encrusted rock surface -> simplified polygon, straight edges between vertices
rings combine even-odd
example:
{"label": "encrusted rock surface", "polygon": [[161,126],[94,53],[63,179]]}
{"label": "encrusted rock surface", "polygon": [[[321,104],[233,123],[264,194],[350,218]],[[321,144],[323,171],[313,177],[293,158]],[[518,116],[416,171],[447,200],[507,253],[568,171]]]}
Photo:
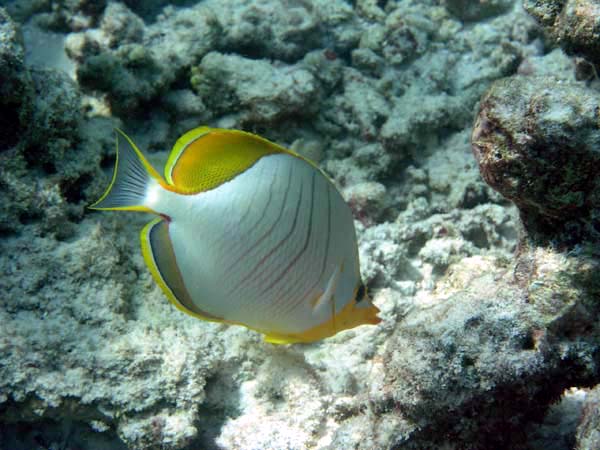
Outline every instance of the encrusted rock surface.
{"label": "encrusted rock surface", "polygon": [[[494,83],[481,102],[472,137],[472,147],[482,175],[488,183],[518,206],[523,226],[511,282],[512,288],[520,292],[528,310],[535,315],[531,336],[533,347],[553,369],[549,369],[552,379],[543,380],[544,374],[535,384],[542,396],[557,395],[561,389],[571,386],[592,386],[597,384],[600,372],[593,348],[599,332],[596,318],[600,308],[600,282],[597,275],[600,265],[598,246],[600,239],[600,183],[600,173],[598,149],[600,130],[598,119],[600,97],[595,89],[559,76],[533,76],[513,76]],[[584,403],[581,423],[577,433],[578,448],[595,448],[597,441],[596,398],[593,392]],[[555,378],[570,359],[569,372]],[[574,446],[574,439],[567,439],[566,445]],[[510,292],[510,286],[502,292]],[[525,413],[535,415],[534,410]],[[535,392],[528,386],[529,393]]]}
{"label": "encrusted rock surface", "polygon": [[72,222],[81,218],[87,199],[86,190],[100,172],[99,163],[110,148],[107,143],[111,129],[107,119],[94,118],[84,122],[79,88],[65,73],[52,69],[38,67],[31,69],[24,64],[24,50],[17,25],[11,21],[5,10],[0,8],[0,89],[1,93],[0,104],[0,184],[3,191],[3,200],[0,204],[0,232],[13,231],[32,221],[41,224],[41,230],[65,239],[73,230]]}
{"label": "encrusted rock surface", "polygon": [[244,116],[240,121],[255,123],[267,122],[272,123],[290,115],[294,116],[311,115],[316,113],[318,84],[312,73],[301,67],[288,66],[278,67],[263,60],[252,60],[234,55],[226,55],[210,51],[202,60],[199,66],[193,68],[191,82],[204,103],[217,113],[235,110],[239,114]]}
{"label": "encrusted rock surface", "polygon": [[525,0],[524,5],[527,11],[538,20],[554,43],[563,48],[567,53],[582,56],[594,64],[600,64],[600,29],[598,25],[600,18],[600,4],[594,0]]}
{"label": "encrusted rock surface", "polygon": [[596,386],[587,396],[583,405],[581,419],[576,435],[577,441],[576,450],[583,450],[600,448],[600,388]]}
{"label": "encrusted rock surface", "polygon": [[32,95],[31,81],[28,73],[24,67],[24,52],[18,27],[4,8],[0,8],[0,152],[16,145],[30,117],[31,111],[30,103]]}
{"label": "encrusted rock surface", "polygon": [[600,129],[597,115],[600,108],[600,94],[577,83],[558,83],[553,77],[513,77],[496,82],[481,101],[480,112],[472,134],[473,150],[483,177],[491,186],[518,205],[529,231],[558,238],[579,242],[586,237],[594,241],[600,239]]}
{"label": "encrusted rock surface", "polygon": [[514,6],[514,2],[510,0],[445,0],[441,3],[445,5],[449,12],[466,21],[471,21],[480,20],[499,15],[506,12]]}

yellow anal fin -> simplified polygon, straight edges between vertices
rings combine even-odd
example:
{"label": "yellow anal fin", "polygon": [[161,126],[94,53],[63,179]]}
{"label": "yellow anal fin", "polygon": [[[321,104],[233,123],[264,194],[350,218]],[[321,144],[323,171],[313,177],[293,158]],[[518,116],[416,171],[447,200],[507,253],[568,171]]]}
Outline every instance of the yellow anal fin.
{"label": "yellow anal fin", "polygon": [[264,341],[271,344],[280,345],[286,344],[299,343],[304,342],[300,338],[296,338],[292,336],[278,335],[266,334],[264,337]]}
{"label": "yellow anal fin", "polygon": [[215,188],[246,170],[262,157],[274,153],[291,153],[286,149],[258,136],[243,131],[201,127],[188,132],[178,139],[173,148],[165,167],[165,177],[168,183],[174,186],[182,193],[197,193]]}
{"label": "yellow anal fin", "polygon": [[169,300],[180,310],[195,317],[205,320],[222,322],[221,319],[199,309],[192,300],[185,285],[178,266],[169,233],[167,220],[160,217],[148,223],[141,231],[141,241],[143,257],[153,277]]}
{"label": "yellow anal fin", "polygon": [[368,310],[358,311],[354,301],[349,301],[337,314],[333,314],[329,319],[318,325],[299,333],[290,335],[283,335],[271,333],[266,333],[264,340],[269,343],[278,344],[303,343],[310,343],[335,335],[337,332],[366,324],[377,324],[381,320],[374,315],[379,311],[375,306],[371,306]]}

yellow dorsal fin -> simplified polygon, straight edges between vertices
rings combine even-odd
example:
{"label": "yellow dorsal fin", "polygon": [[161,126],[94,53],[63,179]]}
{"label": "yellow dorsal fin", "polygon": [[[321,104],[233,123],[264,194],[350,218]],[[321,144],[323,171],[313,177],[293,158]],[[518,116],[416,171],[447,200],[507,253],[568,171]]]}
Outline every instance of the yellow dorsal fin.
{"label": "yellow dorsal fin", "polygon": [[204,127],[200,127],[187,132],[177,140],[171,152],[165,168],[165,177],[168,183],[176,188],[178,192],[190,194],[210,190],[233,178],[246,170],[262,157],[274,153],[293,153],[267,140],[253,134],[237,130],[232,130]]}

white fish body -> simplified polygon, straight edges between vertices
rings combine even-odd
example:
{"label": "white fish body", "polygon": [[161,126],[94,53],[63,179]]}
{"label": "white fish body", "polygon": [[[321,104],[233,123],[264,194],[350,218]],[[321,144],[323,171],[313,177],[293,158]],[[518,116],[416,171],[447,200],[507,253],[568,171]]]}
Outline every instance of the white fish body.
{"label": "white fish body", "polygon": [[241,131],[200,128],[187,133],[176,143],[165,170],[166,182],[159,177],[130,139],[125,136],[129,145],[119,154],[113,182],[104,196],[92,207],[98,209],[129,209],[153,212],[161,215],[141,230],[143,256],[155,279],[172,302],[187,313],[203,319],[243,325],[265,334],[268,341],[281,343],[314,341],[361,324],[378,323],[377,309],[367,297],[360,276],[356,239],[351,210],[330,180],[314,165],[296,154],[256,136]]}

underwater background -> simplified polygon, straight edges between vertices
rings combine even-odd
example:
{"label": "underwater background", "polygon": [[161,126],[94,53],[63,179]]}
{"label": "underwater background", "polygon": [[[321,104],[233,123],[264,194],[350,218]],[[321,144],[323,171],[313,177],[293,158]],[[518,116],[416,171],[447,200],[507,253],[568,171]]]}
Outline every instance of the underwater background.
{"label": "underwater background", "polygon": [[[600,78],[600,4],[591,0],[192,0],[170,1],[0,0],[0,449],[173,449],[600,449],[600,337]],[[140,253],[138,232],[149,219],[145,214],[98,213],[85,208],[99,198],[111,179],[115,156],[115,127],[125,130],[159,168],[174,142],[186,130],[202,125],[252,131],[314,160],[332,178],[354,213],[363,278],[383,320],[379,325],[354,328],[317,343],[273,346],[246,328],[204,322],[181,313],[170,304],[153,281]]]}

